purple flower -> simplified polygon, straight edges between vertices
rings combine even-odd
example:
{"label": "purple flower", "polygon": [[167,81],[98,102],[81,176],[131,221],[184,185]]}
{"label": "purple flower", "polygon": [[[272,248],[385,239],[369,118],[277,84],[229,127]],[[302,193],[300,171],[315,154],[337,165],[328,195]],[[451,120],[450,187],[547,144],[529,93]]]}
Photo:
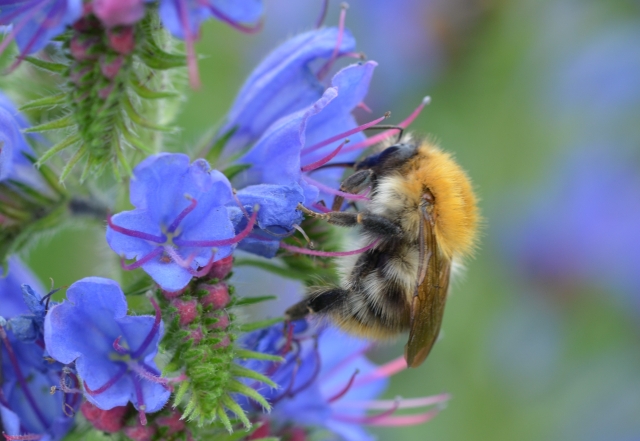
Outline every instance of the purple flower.
{"label": "purple flower", "polygon": [[164,325],[161,320],[159,308],[155,302],[156,316],[128,316],[125,296],[116,282],[105,278],[89,277],[72,284],[67,291],[67,301],[53,307],[46,316],[44,336],[46,347],[51,357],[66,365],[74,363],[78,374],[83,381],[85,397],[96,406],[105,410],[125,405],[130,401],[139,411],[144,425],[144,412],[157,412],[165,405],[170,395],[164,379],[160,378],[154,359],[158,351],[158,343],[162,337]]}
{"label": "purple flower", "polygon": [[241,31],[250,33],[260,29],[260,24],[256,24],[263,12],[262,0],[160,0],[159,14],[165,27],[175,36],[185,40],[187,48],[187,55],[192,86],[197,87],[199,83],[197,68],[197,61],[194,48],[194,42],[199,36],[201,23],[207,19],[214,17]]}
{"label": "purple flower", "polygon": [[227,178],[216,170],[210,170],[208,163],[200,159],[190,164],[188,156],[183,154],[164,154],[150,156],[136,167],[130,187],[130,199],[135,209],[117,214],[110,219],[106,237],[111,249],[128,259],[136,259],[135,263],[128,265],[122,264],[125,269],[142,268],[166,291],[177,291],[185,287],[194,276],[200,275],[199,269],[231,254],[232,246],[248,234],[253,226],[257,212],[252,217],[244,232],[234,237],[234,229],[225,206],[237,204]]}
{"label": "purple flower", "polygon": [[145,16],[145,0],[93,0],[92,4],[93,12],[107,28],[124,25],[133,25]]}
{"label": "purple flower", "polygon": [[[313,105],[282,118],[268,128],[256,144],[237,162],[252,165],[249,169],[240,174],[237,180],[238,187],[260,183],[283,185],[298,184],[302,189],[306,205],[310,206],[317,201],[321,192],[325,202],[329,202],[328,198],[340,192],[330,190],[338,186],[343,172],[340,168],[329,168],[315,171],[321,164],[328,163],[353,161],[360,153],[359,149],[348,150],[338,146],[347,137],[358,144],[364,142],[366,138],[360,133],[367,125],[359,127],[350,112],[364,99],[376,63],[372,61],[366,63],[348,66],[334,76],[332,84]],[[362,195],[345,195],[351,199],[364,199]]]}
{"label": "purple flower", "polygon": [[0,25],[12,25],[9,35],[0,46],[1,53],[11,40],[15,39],[22,55],[33,53],[43,48],[53,38],[61,34],[66,27],[74,23],[82,15],[82,0],[0,0]]}
{"label": "purple flower", "polygon": [[536,197],[528,203],[520,218],[512,219],[510,228],[503,228],[509,234],[503,235],[507,261],[516,266],[523,276],[555,294],[565,294],[573,292],[575,288],[587,285],[597,286],[607,293],[619,293],[626,297],[627,303],[640,310],[640,273],[637,266],[640,260],[640,172],[637,153],[627,152],[614,142],[599,147],[574,150],[566,157],[535,191]]}
{"label": "purple flower", "polygon": [[[0,316],[9,319],[15,316],[28,313],[29,309],[24,300],[21,288],[22,284],[27,284],[34,288],[36,292],[44,292],[44,289],[37,278],[26,265],[24,265],[18,257],[13,256],[8,259],[7,272],[4,274],[0,274]],[[3,271],[1,266],[0,271]]]}
{"label": "purple flower", "polygon": [[260,63],[253,71],[242,87],[227,116],[226,122],[220,133],[224,134],[232,130],[236,130],[225,148],[225,155],[232,154],[254,142],[262,136],[269,126],[280,118],[311,106],[315,102],[320,99],[325,89],[312,69],[317,60],[343,56],[355,51],[355,40],[347,30],[343,32],[337,28],[327,28],[307,32],[291,38],[277,48]]}
{"label": "purple flower", "polygon": [[[261,436],[286,434],[292,428],[324,428],[348,441],[358,441],[374,439],[364,430],[363,425],[386,425],[391,426],[417,424],[428,421],[436,415],[438,410],[431,410],[421,414],[402,416],[393,415],[398,408],[424,407],[443,402],[449,399],[447,395],[404,400],[379,400],[375,399],[387,388],[389,376],[407,367],[403,356],[383,366],[376,366],[363,355],[372,346],[368,342],[352,338],[333,328],[322,329],[317,337],[310,333],[305,322],[295,322],[287,334],[280,325],[250,334],[242,341],[247,348],[264,353],[282,355],[286,360],[281,364],[254,361],[247,363],[247,367],[269,375],[279,388],[261,392],[273,405],[272,413],[264,417],[269,433],[260,433]],[[367,410],[378,410],[378,414],[368,415]],[[248,409],[252,404],[246,402]]]}

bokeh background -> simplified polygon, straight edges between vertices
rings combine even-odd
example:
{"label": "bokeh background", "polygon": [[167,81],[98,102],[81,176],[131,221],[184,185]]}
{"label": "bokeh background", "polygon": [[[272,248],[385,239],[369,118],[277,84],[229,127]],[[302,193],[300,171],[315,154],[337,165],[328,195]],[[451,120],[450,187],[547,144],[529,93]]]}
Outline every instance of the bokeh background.
{"label": "bokeh background", "polygon": [[[428,94],[434,100],[410,129],[433,136],[455,155],[474,180],[485,219],[482,246],[463,277],[455,282],[446,311],[442,338],[423,367],[395,375],[387,395],[410,397],[449,392],[453,397],[446,409],[434,420],[424,426],[375,430],[381,440],[534,440],[625,441],[640,440],[640,3],[628,0],[351,0],[346,20],[364,54],[379,63],[367,102],[376,115],[391,109],[393,122],[399,122]],[[182,131],[171,140],[173,150],[190,150],[207,131],[223,118],[244,78],[263,55],[288,36],[313,27],[322,7],[321,0],[265,0],[267,11],[264,31],[256,36],[241,35],[217,22],[206,22],[198,45],[203,88],[190,92],[178,118]],[[103,234],[95,225],[65,230],[31,250],[26,260],[44,281],[53,276],[58,287],[88,275],[111,275],[116,261],[105,248],[96,250]],[[303,293],[298,285],[270,274],[239,269],[234,278],[241,294],[279,294],[287,305]],[[403,342],[378,348],[372,356],[381,363],[400,355]],[[331,0],[325,24],[336,25],[340,6]]]}

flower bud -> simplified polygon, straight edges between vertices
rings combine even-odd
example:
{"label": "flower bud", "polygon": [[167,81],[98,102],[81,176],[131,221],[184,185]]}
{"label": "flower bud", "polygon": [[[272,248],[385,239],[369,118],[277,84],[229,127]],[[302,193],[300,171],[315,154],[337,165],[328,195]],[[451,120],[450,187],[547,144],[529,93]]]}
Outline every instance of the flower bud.
{"label": "flower bud", "polygon": [[83,38],[77,35],[71,38],[69,49],[73,58],[79,61],[84,61],[93,59],[97,58],[96,55],[91,52],[91,50],[97,42],[97,40],[93,38]]}
{"label": "flower bud", "polygon": [[198,302],[195,300],[191,300],[185,301],[178,299],[172,300],[172,305],[178,309],[178,314],[180,318],[180,325],[185,326],[189,324],[194,321],[198,314],[198,308],[197,310]]}
{"label": "flower bud", "polygon": [[124,416],[127,410],[126,406],[118,406],[108,410],[102,410],[91,403],[86,401],[81,405],[80,409],[84,417],[98,430],[110,433],[115,433],[120,431],[124,424]]}
{"label": "flower bud", "polygon": [[169,416],[157,418],[156,423],[161,427],[168,427],[167,436],[175,433],[183,432],[186,426],[184,420],[181,419],[182,416],[179,412],[175,411]]}
{"label": "flower bud", "polygon": [[124,61],[124,57],[120,56],[111,59],[107,59],[106,55],[100,58],[100,66],[102,74],[108,79],[112,80],[116,77],[120,70],[122,66]]}
{"label": "flower bud", "polygon": [[134,31],[133,27],[126,27],[116,30],[110,30],[107,32],[110,47],[115,51],[123,55],[127,55],[133,51],[135,47],[135,38]]}
{"label": "flower bud", "polygon": [[123,25],[132,25],[139,21],[145,15],[144,0],[93,0],[93,10],[95,14],[107,28]]}
{"label": "flower bud", "polygon": [[156,428],[151,426],[145,426],[140,425],[132,427],[125,427],[124,432],[127,437],[134,441],[151,441],[156,432]]}
{"label": "flower bud", "polygon": [[228,275],[232,268],[233,264],[233,257],[234,256],[230,255],[218,261],[213,263],[213,265],[210,270],[208,275],[212,278],[217,278],[218,280],[222,280]]}
{"label": "flower bud", "polygon": [[215,309],[222,309],[229,303],[230,299],[228,287],[225,283],[219,283],[214,285],[202,284],[198,286],[198,290],[204,290],[208,292],[208,294],[201,298],[201,303],[206,306],[210,305]]}

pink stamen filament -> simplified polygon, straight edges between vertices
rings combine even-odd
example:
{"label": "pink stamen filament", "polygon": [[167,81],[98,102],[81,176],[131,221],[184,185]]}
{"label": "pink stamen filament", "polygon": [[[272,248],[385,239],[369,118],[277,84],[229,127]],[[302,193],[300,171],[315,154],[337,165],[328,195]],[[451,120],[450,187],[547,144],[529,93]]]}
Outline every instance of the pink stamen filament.
{"label": "pink stamen filament", "polygon": [[364,195],[343,192],[339,190],[334,189],[306,175],[302,175],[302,179],[308,183],[316,187],[322,191],[329,194],[340,196],[347,200],[355,200],[368,201],[371,199]]}
{"label": "pink stamen filament", "polygon": [[[365,148],[383,141],[399,131],[396,129],[390,129],[378,134],[358,143],[356,143],[344,149],[343,153],[350,152]],[[425,106],[430,103],[430,97],[426,96],[421,103],[405,120],[398,124],[399,127],[406,129],[419,115]]]}
{"label": "pink stamen filament", "polygon": [[263,20],[258,21],[255,25],[248,25],[242,24],[234,20],[215,7],[210,3],[210,2],[206,3],[209,7],[213,15],[214,15],[220,20],[226,23],[235,29],[241,31],[241,32],[250,34],[258,32],[262,29],[263,25]]}
{"label": "pink stamen filament", "polygon": [[134,376],[132,379],[134,384],[134,388],[137,402],[137,406],[139,414],[139,418],[140,424],[144,426],[147,424],[147,420],[145,410],[146,412],[146,406],[144,403],[144,397],[142,389],[140,382],[138,378]]}
{"label": "pink stamen filament", "polygon": [[188,7],[186,3],[187,0],[178,0],[177,3],[178,13],[181,25],[183,29],[185,40],[187,55],[187,61],[190,83],[191,87],[195,89],[199,88],[201,84],[197,64],[197,57],[195,52],[194,41],[195,39],[191,30],[188,12]]}
{"label": "pink stamen filament", "polygon": [[128,370],[126,366],[123,367],[118,373],[108,380],[105,384],[98,388],[94,390],[90,389],[85,381],[83,382],[85,390],[88,394],[93,396],[98,395],[104,392],[110,388],[122,378],[126,374]]}
{"label": "pink stamen filament", "polygon": [[293,340],[293,337],[294,327],[292,323],[288,323],[284,326],[287,326],[286,338],[285,343],[281,351],[281,355],[283,356],[287,354],[291,349],[291,345]]}
{"label": "pink stamen filament", "polygon": [[150,381],[154,383],[160,384],[164,386],[168,384],[169,380],[153,373],[148,370],[143,366],[136,362],[129,363],[129,368],[134,372],[140,377],[145,380]]}
{"label": "pink stamen filament", "polygon": [[344,34],[346,15],[347,6],[343,2],[341,9],[339,20],[338,30],[338,34],[336,40],[336,44],[332,53],[331,57],[327,61],[319,70],[317,74],[317,79],[321,80],[327,75],[335,62],[338,56]]}
{"label": "pink stamen filament", "polygon": [[318,18],[316,22],[315,27],[316,29],[321,27],[324,22],[327,13],[329,0],[323,0],[322,3],[322,8]]}
{"label": "pink stamen filament", "polygon": [[126,264],[124,258],[121,259],[121,265],[122,269],[127,270],[133,270],[139,268],[159,255],[164,251],[163,247],[159,246],[143,257],[135,262],[131,264]]}
{"label": "pink stamen filament", "polygon": [[295,382],[300,365],[300,361],[298,359],[292,370],[290,377],[290,381],[287,387],[282,394],[272,400],[274,405],[276,403],[288,396],[290,397],[293,396],[292,393],[293,386]]}
{"label": "pink stamen filament", "polygon": [[32,434],[20,435],[8,435],[4,433],[3,434],[5,440],[10,441],[33,441],[41,439],[43,435]]}
{"label": "pink stamen filament", "polygon": [[179,246],[192,247],[214,247],[229,246],[239,242],[251,233],[256,221],[259,208],[256,206],[245,228],[237,235],[228,239],[214,240],[207,241],[207,240],[200,241],[196,240],[183,240],[178,238],[174,239],[174,243]]}
{"label": "pink stamen filament", "polygon": [[170,233],[174,233],[183,219],[191,212],[196,208],[197,204],[197,200],[188,196],[185,197],[190,201],[190,205],[183,210],[172,223],[169,227],[167,231]]}
{"label": "pink stamen filament", "polygon": [[318,203],[314,203],[313,202],[312,207],[323,213],[328,213],[332,211],[327,207],[321,204]]}
{"label": "pink stamen filament", "polygon": [[152,327],[141,345],[136,351],[131,354],[131,358],[136,359],[140,357],[148,347],[152,341],[156,337],[161,321],[161,311],[159,306],[155,299],[150,298],[150,302],[151,302],[155,310],[155,314],[154,323]]}
{"label": "pink stamen filament", "polygon": [[3,53],[10,43],[14,40],[16,36],[22,29],[35,15],[41,11],[40,5],[36,6],[40,1],[33,1],[35,2],[28,3],[5,17],[4,22],[7,24],[28,10],[29,12],[26,16],[14,24],[9,34],[0,45],[0,53]]}
{"label": "pink stamen filament", "polygon": [[333,159],[350,140],[346,139],[335,149],[328,155],[323,158],[319,159],[319,160],[305,166],[301,167],[301,172],[306,172],[314,170],[324,165]]}
{"label": "pink stamen filament", "polygon": [[343,369],[364,354],[370,350],[374,346],[371,344],[369,344],[359,350],[352,353],[347,357],[334,366],[330,371],[326,373],[322,376],[321,381],[326,382],[330,379],[335,375],[342,372]]}
{"label": "pink stamen filament", "polygon": [[211,258],[209,260],[207,264],[199,270],[195,270],[191,268],[188,268],[188,271],[195,277],[202,277],[208,273],[211,269],[213,265],[215,262],[215,258],[217,251],[216,249],[213,249]]}
{"label": "pink stamen filament", "polygon": [[347,392],[351,389],[351,388],[357,375],[360,371],[356,369],[343,389],[333,396],[327,400],[328,403],[332,403],[338,400],[348,393]]}
{"label": "pink stamen filament", "polygon": [[126,348],[121,345],[120,346],[120,341],[122,337],[123,336],[119,336],[114,340],[113,345],[113,347],[115,351],[119,354],[124,355],[129,353],[129,352]]}
{"label": "pink stamen filament", "polygon": [[421,414],[412,415],[390,416],[383,417],[367,423],[368,425],[375,426],[386,426],[390,427],[416,425],[424,423],[429,421],[435,417],[439,412],[438,408]]}
{"label": "pink stamen filament", "polygon": [[305,390],[309,387],[315,382],[319,375],[322,363],[321,355],[318,349],[317,341],[316,339],[314,346],[314,350],[313,352],[315,356],[316,361],[313,374],[310,377],[306,382],[295,390],[290,392],[290,396],[294,396],[299,393]]}
{"label": "pink stamen filament", "polygon": [[185,269],[191,269],[191,264],[195,258],[195,253],[190,254],[186,259],[183,259],[171,245],[165,245],[164,248],[165,253],[177,264],[181,267]]}
{"label": "pink stamen filament", "polygon": [[372,110],[363,102],[361,102],[356,106],[362,109],[368,113],[372,113]]}
{"label": "pink stamen filament", "polygon": [[48,424],[47,421],[37,403],[38,403],[35,399],[30,388],[28,387],[28,383],[20,367],[18,360],[6,333],[3,327],[0,325],[0,339],[2,340],[8,355],[10,363],[15,373],[21,388],[26,398],[41,424],[46,428]]}
{"label": "pink stamen filament", "polygon": [[117,225],[112,222],[112,216],[108,214],[107,219],[108,226],[112,229],[117,232],[128,236],[137,238],[157,243],[159,244],[167,242],[167,237],[163,234],[159,236],[134,230],[128,229]]}
{"label": "pink stamen filament", "polygon": [[357,380],[356,385],[359,386],[375,381],[382,378],[386,378],[391,376],[407,368],[407,363],[403,356],[401,356],[379,367],[375,370],[362,377]]}
{"label": "pink stamen filament", "polygon": [[315,250],[311,250],[290,245],[283,242],[280,243],[280,247],[286,250],[291,252],[322,257],[343,257],[358,254],[365,252],[371,249],[378,243],[379,239],[376,239],[375,241],[365,247],[356,250],[341,252],[328,252]]}
{"label": "pink stamen filament", "polygon": [[[302,155],[308,154],[319,149],[349,136],[367,129],[379,123],[384,120],[390,116],[389,111],[381,117],[369,122],[334,136],[323,141],[308,147],[303,148],[301,152]],[[349,150],[350,152],[353,148],[348,148],[350,149],[345,149],[345,151]]]}
{"label": "pink stamen filament", "polygon": [[399,401],[396,401],[393,407],[379,414],[361,417],[358,417],[341,414],[334,415],[333,418],[343,422],[346,422],[356,424],[367,424],[371,425],[378,421],[390,416],[399,408]]}
{"label": "pink stamen filament", "polygon": [[[67,368],[65,367],[63,370],[60,380],[60,390],[67,394],[80,394],[83,392],[78,388],[79,384],[79,381],[76,375]],[[71,388],[67,383],[67,379],[70,378],[74,382]]]}
{"label": "pink stamen filament", "polygon": [[[420,398],[406,399],[402,399],[397,409],[404,409],[430,406],[443,403],[449,400],[452,397],[447,393],[438,395]],[[397,400],[380,400],[358,401],[351,400],[340,405],[342,406],[340,407],[354,409],[374,409],[385,410],[395,406]]]}

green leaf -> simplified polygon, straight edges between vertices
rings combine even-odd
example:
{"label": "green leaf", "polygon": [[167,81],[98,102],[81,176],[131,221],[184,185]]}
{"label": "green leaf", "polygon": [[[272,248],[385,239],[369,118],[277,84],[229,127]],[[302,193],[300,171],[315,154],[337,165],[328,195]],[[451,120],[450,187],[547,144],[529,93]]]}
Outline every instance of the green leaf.
{"label": "green leaf", "polygon": [[[238,127],[234,127],[228,131],[215,141],[205,157],[208,162],[213,165],[217,162],[224,148],[230,139],[237,131]],[[211,137],[211,138],[215,139],[215,130]]]}
{"label": "green leaf", "polygon": [[181,382],[176,393],[175,392],[174,401],[174,406],[178,406],[184,400],[185,396],[188,391],[190,386],[190,382],[187,380]]}
{"label": "green leaf", "polygon": [[224,170],[223,169],[223,174],[230,180],[231,180],[240,173],[245,170],[249,169],[251,166],[251,164],[236,164],[228,167]]}
{"label": "green leaf", "polygon": [[72,115],[69,114],[56,120],[51,121],[35,126],[23,130],[24,133],[36,133],[53,130],[57,130],[65,128],[72,126],[76,124],[75,120]]}
{"label": "green leaf", "polygon": [[141,97],[141,98],[153,100],[157,99],[174,98],[180,96],[176,92],[166,91],[155,91],[150,89],[143,84],[137,81],[133,81],[129,83],[129,84],[135,93]]}
{"label": "green leaf", "polygon": [[64,181],[72,170],[75,165],[87,154],[86,149],[82,145],[76,152],[63,169],[60,176],[60,182]]}
{"label": "green leaf", "polygon": [[278,317],[279,318],[267,319],[250,323],[240,325],[239,328],[241,332],[251,332],[256,330],[265,328],[284,321],[284,318]]}
{"label": "green leaf", "polygon": [[68,97],[68,93],[60,93],[33,100],[24,105],[20,107],[19,111],[25,111],[38,108],[45,107],[51,107],[65,103]]}
{"label": "green leaf", "polygon": [[246,297],[244,297],[239,299],[234,302],[234,306],[243,306],[255,304],[263,302],[277,299],[277,296],[269,295],[266,296]]}
{"label": "green leaf", "polygon": [[237,377],[249,378],[266,384],[274,388],[278,386],[275,383],[270,379],[264,375],[259,373],[255,371],[241,366],[236,364],[234,364],[231,369],[232,374]]}
{"label": "green leaf", "polygon": [[239,382],[239,381],[234,380],[230,382],[228,387],[228,391],[238,393],[246,396],[252,399],[258,403],[263,407],[265,411],[270,412],[271,406],[265,399],[265,398],[252,388]]}
{"label": "green leaf", "polygon": [[39,167],[56,154],[80,141],[81,137],[77,133],[66,138],[46,151],[38,160],[35,165]]}
{"label": "green leaf", "polygon": [[237,358],[246,360],[247,359],[261,360],[268,361],[280,362],[284,360],[282,357],[274,355],[243,349],[236,349],[235,354]]}
{"label": "green leaf", "polygon": [[244,411],[229,395],[225,394],[221,397],[221,401],[224,406],[235,414],[240,420],[246,429],[251,429],[252,425],[250,421],[247,417]]}
{"label": "green leaf", "polygon": [[57,63],[49,62],[33,57],[28,56],[24,57],[24,61],[26,61],[32,64],[37,67],[50,72],[60,74],[64,73],[67,69],[67,65]]}

